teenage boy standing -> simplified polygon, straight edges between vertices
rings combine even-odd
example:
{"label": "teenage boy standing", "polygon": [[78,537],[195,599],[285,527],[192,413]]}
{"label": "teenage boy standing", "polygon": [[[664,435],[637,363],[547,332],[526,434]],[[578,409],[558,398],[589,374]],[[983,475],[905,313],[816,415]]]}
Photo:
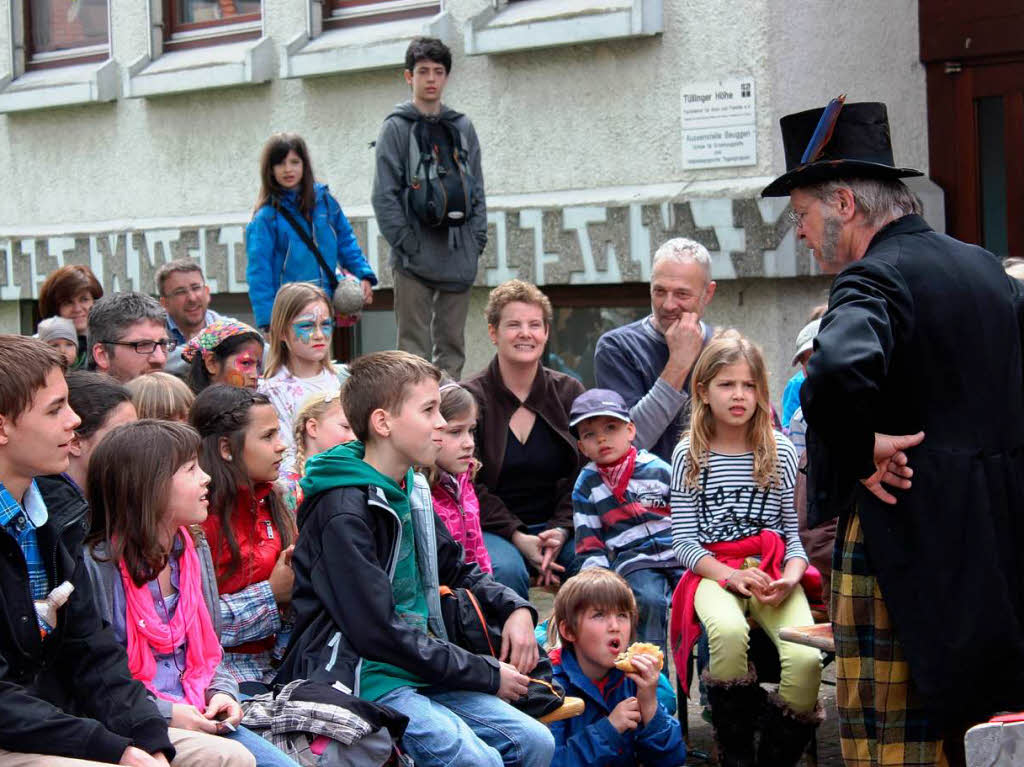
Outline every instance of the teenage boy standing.
{"label": "teenage boy standing", "polygon": [[[548,728],[508,704],[526,692],[527,673],[535,667],[539,651],[533,630],[536,613],[529,604],[465,559],[462,551],[433,510],[429,485],[411,467],[434,465],[445,420],[440,416],[439,371],[424,360],[399,350],[362,356],[353,362],[343,392],[343,407],[359,442],[349,442],[310,459],[301,485],[306,498],[298,513],[299,536],[293,556],[296,626],[276,683],[304,678],[344,688],[365,699],[389,706],[410,718],[402,743],[419,767],[549,767],[555,743]],[[448,641],[440,612],[439,585],[471,588],[489,617],[502,625],[502,646],[498,658],[473,654]]]}
{"label": "teenage boy standing", "polygon": [[[68,551],[64,535],[77,536],[77,520],[50,517],[35,482],[36,475],[59,474],[67,469],[70,444],[80,420],[70,407],[60,354],[36,339],[0,334],[0,604],[0,765],[82,767],[98,763],[165,767],[175,755],[164,718],[147,696],[144,686],[130,677],[125,652],[102,622],[94,606],[90,584],[79,550]],[[54,614],[45,615],[37,606],[65,582],[75,588]]]}
{"label": "teenage boy standing", "polygon": [[[376,163],[372,202],[378,226],[391,247],[398,348],[430,360],[456,380],[460,380],[465,357],[464,328],[479,256],[487,242],[487,218],[479,142],[470,118],[442,104],[442,95],[451,71],[451,52],[442,41],[432,38],[415,38],[407,50],[404,76],[411,89],[412,99],[397,106],[384,122],[376,144]],[[428,192],[431,169],[420,164],[425,149],[437,175],[464,182],[455,184],[457,201],[465,206],[440,222],[424,220],[414,189]]]}

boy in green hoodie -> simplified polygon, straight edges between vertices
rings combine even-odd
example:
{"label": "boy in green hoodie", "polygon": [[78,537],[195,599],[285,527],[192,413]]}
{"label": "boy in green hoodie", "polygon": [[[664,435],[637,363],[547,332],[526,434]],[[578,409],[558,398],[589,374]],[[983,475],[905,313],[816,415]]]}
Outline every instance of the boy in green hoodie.
{"label": "boy in green hoodie", "polygon": [[[438,369],[406,352],[392,351],[363,356],[353,363],[342,395],[344,409],[358,439],[311,458],[301,483],[305,499],[298,512],[299,535],[292,561],[295,577],[293,602],[298,622],[276,681],[284,684],[300,677],[334,685],[395,709],[410,718],[402,743],[417,765],[515,765],[548,767],[555,745],[548,729],[508,704],[526,692],[527,674],[535,666],[539,651],[532,631],[537,617],[534,608],[473,564],[466,564],[462,551],[432,509],[429,485],[411,466],[434,464],[444,421],[439,412]],[[476,655],[448,642],[440,612],[439,585],[471,588],[491,616],[499,616],[503,625],[501,659]]]}

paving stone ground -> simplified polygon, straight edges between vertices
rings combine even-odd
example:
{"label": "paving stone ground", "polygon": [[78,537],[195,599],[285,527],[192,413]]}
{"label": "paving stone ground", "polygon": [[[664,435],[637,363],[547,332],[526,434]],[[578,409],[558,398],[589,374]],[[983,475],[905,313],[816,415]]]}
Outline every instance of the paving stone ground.
{"label": "paving stone ground", "polygon": [[[835,668],[834,663],[824,670],[820,696],[824,703],[827,718],[818,730],[817,766],[822,767],[842,767],[843,763],[840,752],[837,718],[835,704]],[[711,759],[698,757],[696,752],[711,753],[713,745],[713,728],[701,716],[702,710],[696,685],[694,685],[687,707],[687,712],[690,729],[688,747],[691,753],[687,765],[712,765],[716,763]],[[538,610],[541,620],[548,618],[552,614],[553,598],[550,593],[541,589],[533,588],[530,594],[531,600]],[[811,759],[805,758],[803,764],[810,767],[814,764]]]}

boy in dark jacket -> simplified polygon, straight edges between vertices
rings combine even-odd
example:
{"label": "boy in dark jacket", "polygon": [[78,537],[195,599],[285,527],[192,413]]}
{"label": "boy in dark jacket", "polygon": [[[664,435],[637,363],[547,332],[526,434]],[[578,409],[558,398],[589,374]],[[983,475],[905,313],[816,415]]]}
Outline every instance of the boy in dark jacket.
{"label": "boy in dark jacket", "polygon": [[[19,765],[52,765],[76,764],[166,765],[175,756],[166,722],[146,694],[144,686],[130,677],[125,653],[95,611],[89,579],[81,559],[79,524],[51,520],[34,476],[57,474],[67,470],[69,446],[80,419],[69,407],[60,354],[36,339],[2,334],[0,344],[0,617],[0,764],[13,752],[20,758]],[[63,600],[52,592],[67,593],[67,583],[74,588]]]}
{"label": "boy in dark jacket", "polygon": [[[532,630],[537,616],[530,605],[463,558],[462,550],[433,511],[429,485],[411,466],[434,464],[444,420],[439,413],[438,370],[423,359],[395,350],[363,356],[352,363],[343,394],[343,407],[360,442],[347,443],[310,459],[301,485],[306,499],[298,511],[299,535],[292,561],[295,578],[293,601],[298,621],[276,682],[285,683],[301,678],[323,682],[396,709],[410,718],[402,743],[418,765],[516,765],[548,767],[554,747],[549,730],[506,703],[526,693],[527,673],[536,665],[538,650]],[[440,613],[439,585],[471,588],[491,617],[503,626],[500,659],[472,654],[449,642]]]}
{"label": "boy in dark jacket", "polygon": [[637,607],[630,587],[620,575],[603,568],[591,568],[567,580],[556,596],[553,621],[563,646],[548,653],[554,666],[554,677],[568,695],[584,698],[586,708],[580,716],[556,722],[550,725],[557,745],[552,767],[626,767],[641,763],[649,767],[679,767],[685,763],[686,751],[679,724],[657,700],[659,665],[651,655],[635,655],[631,659],[636,672],[627,674],[614,667],[617,655],[629,647],[637,615]]}
{"label": "boy in dark jacket", "polygon": [[[479,141],[469,117],[442,104],[442,96],[452,65],[451,51],[440,39],[416,37],[407,48],[404,77],[411,90],[411,99],[396,106],[383,124],[376,145],[376,164],[371,199],[377,223],[390,248],[394,283],[394,307],[398,333],[397,348],[431,359],[455,380],[460,380],[465,357],[464,328],[469,307],[470,289],[476,278],[479,257],[487,242],[487,217]],[[421,221],[410,202],[410,182],[417,169],[411,166],[410,134],[425,135],[438,168],[449,174],[460,173],[459,164],[468,173],[462,176],[468,200],[462,224],[446,222],[437,227]],[[461,144],[462,153],[456,161],[455,139]]]}

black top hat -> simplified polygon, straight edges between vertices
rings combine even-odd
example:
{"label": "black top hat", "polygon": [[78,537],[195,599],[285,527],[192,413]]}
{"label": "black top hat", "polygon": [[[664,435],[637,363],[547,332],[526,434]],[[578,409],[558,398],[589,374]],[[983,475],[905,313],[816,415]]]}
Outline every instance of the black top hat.
{"label": "black top hat", "polygon": [[[859,178],[894,179],[924,175],[916,169],[894,167],[891,140],[885,103],[875,102],[842,104],[841,97],[825,108],[814,109],[782,117],[780,123],[786,159],[787,172],[777,178],[762,191],[762,197],[787,196],[793,189],[839,178]],[[828,134],[828,127],[822,119],[828,109],[833,116],[838,105],[838,113],[831,136],[814,156],[803,159],[813,141],[817,143]]]}

